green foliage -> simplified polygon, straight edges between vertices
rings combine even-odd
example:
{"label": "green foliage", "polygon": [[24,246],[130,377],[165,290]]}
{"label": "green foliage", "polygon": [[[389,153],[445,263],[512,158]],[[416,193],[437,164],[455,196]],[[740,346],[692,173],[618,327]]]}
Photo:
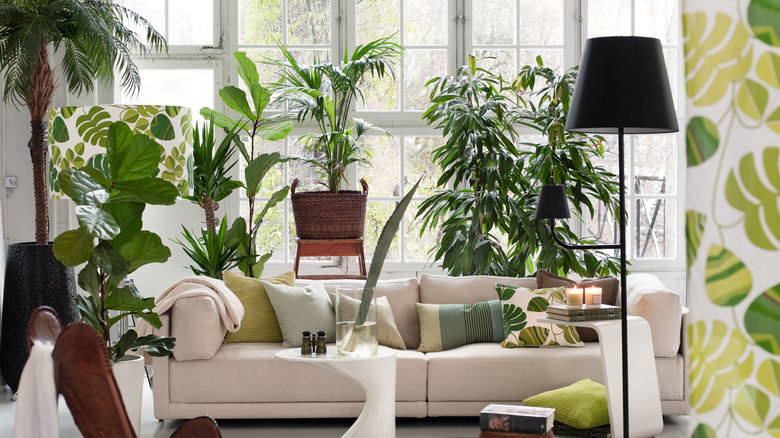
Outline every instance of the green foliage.
{"label": "green foliage", "polygon": [[287,196],[290,187],[286,186],[274,193],[261,211],[255,215],[255,197],[260,193],[264,177],[276,165],[291,159],[293,157],[282,156],[278,153],[255,154],[255,141],[257,137],[269,140],[278,140],[284,138],[292,128],[292,122],[283,117],[271,118],[263,118],[263,112],[270,101],[270,91],[261,85],[256,64],[243,52],[235,52],[234,56],[238,63],[238,74],[249,93],[250,101],[243,89],[233,86],[226,86],[219,91],[222,100],[241,117],[239,121],[235,120],[228,116],[205,107],[201,109],[201,114],[215,124],[232,133],[237,127],[248,135],[250,139],[249,149],[240,141],[237,135],[232,135],[233,142],[247,163],[245,170],[246,190],[249,205],[248,218],[236,218],[228,234],[228,239],[238,241],[237,254],[240,269],[246,276],[259,278],[262,273],[265,262],[270,259],[272,253],[259,254],[256,243],[259,228],[266,214]]}
{"label": "green foliage", "polygon": [[[179,193],[174,185],[155,176],[158,172],[157,164],[163,148],[144,134],[133,134],[125,122],[115,122],[108,127],[106,158],[111,165],[102,170],[93,168],[66,169],[59,173],[60,188],[75,202],[79,228],[64,232],[55,238],[53,248],[55,257],[68,267],[87,263],[78,276],[78,285],[91,295],[78,297],[78,305],[83,319],[102,334],[111,350],[113,360],[118,360],[126,354],[127,350],[142,347],[151,355],[168,355],[172,351],[174,339],[155,336],[138,337],[132,329],[113,344],[110,338],[110,328],[122,318],[130,315],[147,321],[158,329],[161,325],[159,316],[153,312],[154,302],[152,298],[144,299],[133,294],[128,287],[120,287],[122,280],[141,266],[150,263],[164,262],[172,255],[156,234],[142,229],[142,214],[146,204],[172,205]],[[119,316],[109,318],[108,310],[118,310]]]}
{"label": "green foliage", "polygon": [[227,220],[223,218],[217,231],[213,232],[207,229],[203,229],[199,238],[183,227],[182,234],[186,242],[176,241],[197,266],[190,265],[190,268],[195,275],[202,275],[222,280],[222,272],[238,265],[237,252],[240,243],[238,239],[228,240]]}
{"label": "green foliage", "polygon": [[344,171],[352,163],[368,163],[360,143],[361,137],[371,130],[385,132],[361,119],[348,117],[356,99],[364,99],[361,87],[367,74],[380,79],[389,75],[395,78],[394,68],[403,51],[401,46],[393,42],[387,37],[357,46],[351,55],[346,49],[343,61],[338,65],[328,62],[320,62],[315,58],[312,65],[303,64],[285,47],[277,41],[283,56],[283,61],[267,60],[267,64],[277,68],[281,79],[270,85],[272,91],[280,94],[278,99],[288,105],[287,114],[300,122],[311,120],[316,121],[319,132],[308,134],[300,138],[309,157],[305,161],[312,165],[323,178],[331,193],[338,193],[341,180],[346,181]]}
{"label": "green foliage", "polygon": [[[485,274],[522,277],[542,267],[561,274],[573,271],[582,276],[602,275],[619,270],[616,260],[601,253],[577,252],[557,246],[546,223],[535,219],[536,200],[540,185],[567,182],[567,196],[577,215],[581,215],[586,208],[593,213],[593,200],[602,201],[609,211],[615,212],[618,186],[615,176],[590,160],[604,155],[599,138],[582,138],[564,131],[577,69],[559,75],[543,64],[539,57],[537,66],[526,66],[510,85],[500,76],[478,67],[475,58],[470,57],[468,65],[459,68],[455,76],[440,77],[429,80],[431,106],[422,116],[429,124],[441,130],[447,142],[434,151],[434,158],[442,171],[438,184],[442,189],[422,203],[417,217],[422,219],[421,233],[441,226],[441,240],[431,253],[453,275]],[[514,125],[519,123],[537,129],[548,141],[543,144],[525,143],[526,148],[518,148]],[[566,241],[578,241],[565,222],[556,229]],[[537,80],[544,80],[544,85],[536,91]],[[446,188],[454,180],[455,188]]]}

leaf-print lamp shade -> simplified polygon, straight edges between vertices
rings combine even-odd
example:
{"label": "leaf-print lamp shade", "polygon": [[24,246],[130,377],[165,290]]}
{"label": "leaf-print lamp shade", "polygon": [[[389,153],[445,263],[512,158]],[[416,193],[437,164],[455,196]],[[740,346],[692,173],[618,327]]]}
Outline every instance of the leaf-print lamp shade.
{"label": "leaf-print lamp shade", "polygon": [[60,189],[57,177],[61,170],[69,168],[78,168],[88,165],[99,168],[105,166],[106,139],[109,125],[116,121],[124,121],[136,132],[145,133],[151,137],[165,149],[159,165],[160,177],[176,185],[181,196],[187,196],[189,192],[187,159],[191,155],[192,141],[192,112],[190,108],[175,106],[111,104],[113,105],[71,106],[50,109],[47,116],[50,153],[50,169],[49,182],[51,197],[55,199],[68,197]]}

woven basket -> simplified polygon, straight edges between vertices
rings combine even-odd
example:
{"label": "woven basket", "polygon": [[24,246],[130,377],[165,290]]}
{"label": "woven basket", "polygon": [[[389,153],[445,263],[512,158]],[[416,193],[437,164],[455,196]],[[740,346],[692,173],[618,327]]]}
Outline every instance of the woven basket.
{"label": "woven basket", "polygon": [[291,185],[291,199],[297,237],[303,239],[354,239],[362,237],[364,233],[368,189],[368,185],[362,178],[360,182],[364,191],[340,191],[337,195],[327,191],[295,192],[300,180],[296,178]]}

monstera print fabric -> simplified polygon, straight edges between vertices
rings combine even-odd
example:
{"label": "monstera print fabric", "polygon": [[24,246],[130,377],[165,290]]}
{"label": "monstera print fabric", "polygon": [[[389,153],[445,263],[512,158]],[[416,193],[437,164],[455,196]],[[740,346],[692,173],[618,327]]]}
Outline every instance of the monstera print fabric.
{"label": "monstera print fabric", "polygon": [[687,178],[686,213],[686,232],[688,267],[688,303],[691,309],[687,340],[690,356],[689,370],[693,437],[780,436],[780,103],[780,0],[683,0],[682,15],[685,58]]}

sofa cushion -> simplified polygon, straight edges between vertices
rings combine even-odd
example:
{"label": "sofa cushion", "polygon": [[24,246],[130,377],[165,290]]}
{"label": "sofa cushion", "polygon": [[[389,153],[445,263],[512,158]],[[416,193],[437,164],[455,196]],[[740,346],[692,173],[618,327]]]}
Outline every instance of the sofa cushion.
{"label": "sofa cushion", "polygon": [[[223,274],[225,285],[239,298],[245,309],[245,315],[241,322],[241,327],[234,333],[228,333],[223,342],[229,343],[238,342],[282,342],[283,338],[276,315],[261,280],[247,277],[226,270]],[[295,273],[291,271],[263,281],[271,283],[293,285],[295,281]]]}
{"label": "sofa cushion", "polygon": [[682,311],[681,301],[678,294],[667,289],[655,275],[642,273],[630,275],[627,280],[628,287],[627,306],[628,314],[642,317],[648,322],[651,331],[655,357],[672,357],[678,354],[680,346]]}
{"label": "sofa cushion", "polygon": [[[280,350],[279,343],[235,343],[223,345],[211,360],[181,362],[174,359],[169,360],[170,403],[285,403],[308,402],[356,402],[365,400],[365,391],[356,383],[343,376],[302,363],[294,363],[275,358],[274,354]],[[394,350],[397,356],[396,367],[396,401],[426,401],[427,366],[424,354],[413,350]],[[336,344],[330,344],[327,350],[336,351]],[[389,348],[380,345],[380,351]]]}
{"label": "sofa cushion", "polygon": [[[377,321],[377,330],[378,344],[401,350],[407,349],[397,328],[389,302],[386,296],[376,297],[376,303],[377,311],[376,315]],[[345,295],[339,295],[338,300],[339,313],[341,316],[341,320],[354,320],[357,315],[361,301],[355,298]],[[335,308],[336,298],[335,293],[329,293],[330,298]]]}
{"label": "sofa cushion", "polygon": [[572,347],[580,347],[584,345],[580,340],[574,326],[543,323],[538,320],[547,316],[546,310],[548,306],[565,304],[565,287],[537,289],[530,290],[526,288],[497,284],[495,288],[500,299],[505,339],[500,343],[504,348],[527,347],[533,347],[557,345]]}
{"label": "sofa cushion", "polygon": [[446,350],[467,344],[479,342],[500,342],[503,338],[502,318],[498,299],[472,305],[458,304],[427,304],[417,303],[416,306],[420,320],[421,334],[420,332],[421,342],[418,351],[426,352]]}
{"label": "sofa cushion", "polygon": [[605,386],[590,379],[584,379],[566,387],[542,393],[525,399],[523,403],[530,406],[553,408],[555,412],[555,420],[570,426],[581,429],[589,429],[610,423]]}
{"label": "sofa cushion", "polygon": [[175,301],[171,309],[171,333],[175,333],[176,341],[172,354],[178,360],[182,361],[187,360],[208,359],[212,358],[223,342],[227,329],[221,319],[216,303],[210,297],[204,296],[181,298]]}
{"label": "sofa cushion", "polygon": [[[602,289],[602,304],[619,305],[619,297],[620,283],[618,279],[613,277],[590,278],[582,279],[578,281],[553,274],[545,270],[541,269],[536,272],[537,288],[547,288],[563,286],[569,288],[576,286],[583,288],[594,286]],[[598,341],[598,336],[594,329],[584,327],[578,327],[577,331],[582,341],[587,342],[594,342]]]}
{"label": "sofa cushion", "polygon": [[537,282],[532,278],[520,278],[489,276],[471,276],[453,277],[423,274],[420,283],[420,302],[434,304],[474,304],[478,302],[494,300],[497,298],[495,288],[496,282],[512,286],[525,287],[531,289],[535,288]]}
{"label": "sofa cushion", "polygon": [[263,284],[277,316],[283,336],[282,347],[300,347],[302,343],[302,332],[307,330],[314,332],[325,330],[327,342],[335,342],[335,314],[332,304],[323,284],[319,282],[315,282],[303,287],[267,283]]}

